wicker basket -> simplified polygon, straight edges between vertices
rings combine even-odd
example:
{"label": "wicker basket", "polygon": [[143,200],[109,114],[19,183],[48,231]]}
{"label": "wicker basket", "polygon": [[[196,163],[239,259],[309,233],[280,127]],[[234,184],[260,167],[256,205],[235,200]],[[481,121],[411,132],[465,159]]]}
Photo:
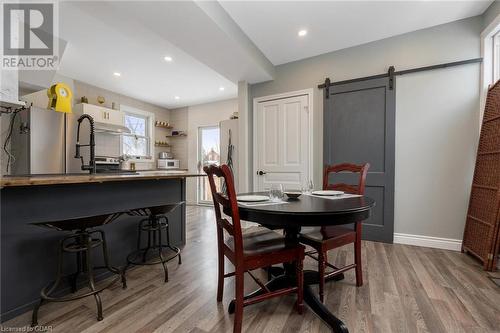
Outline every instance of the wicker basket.
{"label": "wicker basket", "polygon": [[500,242],[500,80],[489,89],[488,93],[478,149],[472,186],[462,246],[463,251],[470,253],[481,260],[485,270],[491,271],[496,269]]}

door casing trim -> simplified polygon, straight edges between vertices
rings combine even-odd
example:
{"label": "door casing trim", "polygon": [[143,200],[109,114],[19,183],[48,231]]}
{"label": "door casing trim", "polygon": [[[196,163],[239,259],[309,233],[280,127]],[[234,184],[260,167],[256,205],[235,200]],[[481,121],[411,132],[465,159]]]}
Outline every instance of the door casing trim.
{"label": "door casing trim", "polygon": [[253,146],[252,153],[252,191],[254,191],[256,187],[257,177],[256,173],[257,167],[257,148],[256,117],[258,103],[306,95],[308,98],[308,121],[309,125],[308,146],[308,176],[309,180],[313,179],[314,164],[313,151],[313,137],[314,105],[314,88],[306,89],[288,92],[270,95],[253,98],[252,123],[252,142]]}

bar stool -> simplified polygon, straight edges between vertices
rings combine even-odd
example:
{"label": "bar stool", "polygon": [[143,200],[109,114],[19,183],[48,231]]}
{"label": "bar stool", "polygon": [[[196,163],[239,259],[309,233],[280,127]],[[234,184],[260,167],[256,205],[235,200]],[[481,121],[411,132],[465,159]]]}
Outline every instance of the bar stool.
{"label": "bar stool", "polygon": [[[55,281],[49,284],[41,290],[39,303],[35,306],[32,316],[32,326],[38,325],[38,311],[41,305],[45,302],[63,302],[76,300],[89,296],[94,296],[97,306],[97,321],[103,320],[102,307],[102,302],[99,293],[108,288],[121,279],[123,289],[127,288],[126,280],[124,272],[110,265],[107,249],[107,245],[104,231],[93,228],[107,224],[111,222],[121,215],[121,213],[114,213],[105,215],[95,216],[41,223],[32,223],[35,225],[72,233],[59,241],[58,254],[58,263]],[[89,291],[81,294],[65,296],[53,296],[64,278],[69,279],[72,293],[77,292],[77,280],[79,275],[84,273],[87,275]],[[94,269],[106,269],[110,272],[118,276],[110,282],[98,288],[95,287]],[[63,261],[64,253],[76,254],[77,271],[70,275],[63,275]],[[104,266],[94,266],[92,258],[92,250],[101,246],[104,262]]]}
{"label": "bar stool", "polygon": [[[170,227],[168,219],[166,215],[171,212],[184,203],[183,201],[178,203],[170,204],[131,210],[128,215],[139,216],[147,216],[147,218],[140,220],[138,227],[137,250],[131,253],[127,257],[127,268],[131,265],[153,265],[161,263],[163,267],[165,276],[164,282],[168,282],[168,271],[167,262],[178,256],[178,263],[182,264],[180,248],[170,245],[169,231]],[[147,232],[147,247],[141,247],[142,232]],[[164,230],[166,243],[163,243],[162,234]]]}

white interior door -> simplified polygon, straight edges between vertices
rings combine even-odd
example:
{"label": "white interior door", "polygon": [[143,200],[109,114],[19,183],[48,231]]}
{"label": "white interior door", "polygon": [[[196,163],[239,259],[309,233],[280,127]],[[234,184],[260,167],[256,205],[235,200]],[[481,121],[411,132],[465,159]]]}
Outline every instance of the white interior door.
{"label": "white interior door", "polygon": [[270,188],[272,184],[282,184],[286,188],[299,188],[307,184],[309,177],[309,142],[310,138],[309,127],[309,95],[301,95],[281,99],[259,102],[255,111],[254,120],[254,191],[264,191]]}

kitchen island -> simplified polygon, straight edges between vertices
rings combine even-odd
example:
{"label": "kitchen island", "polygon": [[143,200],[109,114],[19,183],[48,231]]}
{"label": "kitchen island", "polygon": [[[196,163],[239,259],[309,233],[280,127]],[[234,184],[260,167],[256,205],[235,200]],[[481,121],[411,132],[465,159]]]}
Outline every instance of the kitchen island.
{"label": "kitchen island", "polygon": [[[176,170],[174,171],[150,171],[133,174],[85,174],[37,175],[3,177],[0,182],[1,188],[1,318],[2,322],[32,309],[33,305],[38,301],[41,288],[54,279],[56,269],[58,241],[66,235],[60,231],[40,227],[31,224],[59,220],[127,211],[133,209],[186,201],[186,178],[204,176],[198,173]],[[116,266],[123,266],[126,261],[126,256],[136,248],[137,234],[137,227],[140,217],[124,215],[113,222],[101,227],[106,233],[111,263]],[[168,215],[171,228],[170,240],[173,245],[182,247],[185,243],[185,204]],[[65,258],[64,273],[70,273],[76,271],[76,260],[69,257]],[[97,265],[101,264],[101,256],[96,254]]]}

